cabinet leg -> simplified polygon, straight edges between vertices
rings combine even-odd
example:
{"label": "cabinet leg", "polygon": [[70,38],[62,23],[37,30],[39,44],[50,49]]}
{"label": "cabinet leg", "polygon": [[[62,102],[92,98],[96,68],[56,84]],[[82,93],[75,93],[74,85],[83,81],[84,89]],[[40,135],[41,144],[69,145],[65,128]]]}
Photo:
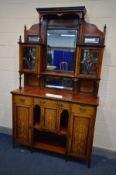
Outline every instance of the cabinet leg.
{"label": "cabinet leg", "polygon": [[66,150],[65,155],[65,161],[68,161],[68,155]]}
{"label": "cabinet leg", "polygon": [[67,163],[68,159],[68,156],[66,154],[65,156],[65,160]]}
{"label": "cabinet leg", "polygon": [[13,149],[15,149],[15,144],[12,144]]}
{"label": "cabinet leg", "polygon": [[15,141],[13,139],[12,144],[13,150],[15,147]]}
{"label": "cabinet leg", "polygon": [[87,163],[88,168],[91,168],[91,160],[88,160]]}
{"label": "cabinet leg", "polygon": [[31,153],[35,152],[33,151],[35,150],[31,147],[29,148]]}

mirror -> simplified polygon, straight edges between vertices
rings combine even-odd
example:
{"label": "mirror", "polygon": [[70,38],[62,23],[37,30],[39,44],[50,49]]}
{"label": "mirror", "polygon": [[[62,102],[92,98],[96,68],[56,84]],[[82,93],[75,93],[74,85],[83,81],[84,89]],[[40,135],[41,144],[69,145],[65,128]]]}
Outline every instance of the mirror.
{"label": "mirror", "polygon": [[49,88],[64,89],[68,90],[72,90],[73,84],[73,80],[69,78],[64,77],[52,76],[46,76],[45,81],[45,87]]}
{"label": "mirror", "polygon": [[48,30],[47,31],[47,50],[46,65],[46,69],[51,71],[55,70],[53,71],[73,72],[74,72],[75,61],[76,51],[76,46],[77,34],[77,30],[70,30],[58,29],[52,30],[54,29],[50,29]]}

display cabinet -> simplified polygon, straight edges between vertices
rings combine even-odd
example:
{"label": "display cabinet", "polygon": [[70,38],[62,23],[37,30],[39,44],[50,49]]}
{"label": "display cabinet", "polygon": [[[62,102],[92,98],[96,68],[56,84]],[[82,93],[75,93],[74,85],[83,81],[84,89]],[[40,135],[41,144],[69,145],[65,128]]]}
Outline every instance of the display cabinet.
{"label": "display cabinet", "polygon": [[[68,157],[73,156],[86,161],[90,167],[94,130],[97,107],[99,103],[98,93],[102,64],[103,52],[104,48],[106,25],[102,33],[94,24],[90,24],[85,21],[84,17],[86,13],[86,9],[83,5],[78,7],[41,8],[36,8],[39,15],[39,23],[32,25],[29,30],[25,25],[24,30],[24,40],[20,35],[19,40],[19,89],[12,91],[13,117],[13,145],[22,144],[34,149],[35,148],[62,154]],[[23,75],[24,79],[21,79]]]}

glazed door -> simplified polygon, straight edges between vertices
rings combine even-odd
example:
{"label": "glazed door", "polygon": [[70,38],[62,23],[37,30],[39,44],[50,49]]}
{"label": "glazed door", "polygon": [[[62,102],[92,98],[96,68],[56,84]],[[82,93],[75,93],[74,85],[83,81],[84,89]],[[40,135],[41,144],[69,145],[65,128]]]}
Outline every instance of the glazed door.
{"label": "glazed door", "polygon": [[94,48],[82,48],[80,49],[79,60],[79,64],[78,75],[80,76],[84,76],[96,78],[100,76],[100,72],[101,62],[102,49]]}
{"label": "glazed door", "polygon": [[28,97],[20,96],[14,96],[14,115],[13,119],[14,125],[14,142],[25,145],[30,145],[31,143],[32,137],[31,139],[32,127],[31,129],[32,123],[32,99]]}
{"label": "glazed door", "polygon": [[40,60],[40,47],[36,45],[32,46],[34,45],[21,45],[19,46],[20,52],[20,71],[23,72],[33,73],[37,73],[38,69],[38,60]]}

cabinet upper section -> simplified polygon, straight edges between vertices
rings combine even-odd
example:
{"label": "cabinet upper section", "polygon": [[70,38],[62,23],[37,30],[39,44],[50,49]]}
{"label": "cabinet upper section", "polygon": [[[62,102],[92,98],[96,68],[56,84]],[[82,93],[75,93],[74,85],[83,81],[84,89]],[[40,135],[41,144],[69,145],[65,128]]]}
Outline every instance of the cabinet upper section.
{"label": "cabinet upper section", "polygon": [[[86,74],[97,76],[97,69],[99,61],[100,54],[98,48],[104,47],[105,29],[107,27],[104,27],[104,32],[100,31],[95,25],[85,22],[84,17],[86,13],[86,9],[83,5],[78,7],[74,7],[44,8],[37,8],[37,12],[39,13],[39,23],[32,25],[30,29],[27,30],[25,25],[24,34],[24,43],[22,43],[22,39],[20,37],[19,44],[22,45],[26,44],[29,46],[22,46],[21,57],[23,58],[21,66],[22,66],[21,70],[26,71],[37,72],[38,68],[37,67],[38,59],[41,60],[37,56],[39,52],[44,52],[44,58],[40,58],[43,60],[43,65],[40,66],[43,67],[43,72],[48,71],[67,72],[76,76],[75,72],[78,72],[80,74]],[[82,48],[80,54],[77,53],[77,48]],[[37,45],[41,45],[41,49],[38,49]],[[97,48],[95,49],[89,49],[90,47]],[[30,59],[30,63],[28,63],[28,59]],[[88,65],[91,61],[92,65]],[[79,67],[78,71],[75,70]],[[77,57],[80,56],[80,58]]]}
{"label": "cabinet upper section", "polygon": [[[105,29],[104,28],[104,32],[100,31],[95,25],[85,22],[84,17],[86,13],[86,9],[84,6],[81,6],[77,7],[69,7],[49,8],[37,8],[37,11],[39,15],[39,24],[34,24],[28,31],[25,26],[24,41],[25,42],[31,42],[43,44],[47,44],[48,36],[50,37],[51,35],[52,39],[57,36],[58,37],[68,37],[68,38],[69,42],[68,42],[69,44],[71,39],[69,39],[70,38],[72,34],[72,39],[76,38],[75,39],[73,45],[75,44],[78,45],[95,45],[104,46]],[[74,38],[73,36],[74,34]]]}
{"label": "cabinet upper section", "polygon": [[[36,8],[39,15],[39,23],[32,25],[30,29],[24,28],[24,42],[22,42],[21,36],[19,40],[20,56],[20,65],[19,72],[25,73],[25,85],[29,85],[30,79],[34,80],[32,84],[36,84],[36,86],[39,81],[39,87],[42,86],[42,88],[61,88],[71,90],[78,89],[85,92],[90,88],[90,92],[97,94],[97,90],[94,93],[94,89],[99,89],[97,83],[90,80],[99,80],[100,76],[102,61],[104,44],[105,40],[105,36],[106,26],[104,26],[104,32],[100,31],[94,24],[90,24],[86,22],[84,18],[86,13],[86,9],[83,5],[78,7],[70,7],[48,8]],[[87,84],[87,80],[89,80],[89,85]],[[78,85],[74,82],[78,81]],[[33,76],[28,75],[33,73]],[[34,77],[34,74],[39,75]],[[84,87],[86,83],[86,88]]]}

